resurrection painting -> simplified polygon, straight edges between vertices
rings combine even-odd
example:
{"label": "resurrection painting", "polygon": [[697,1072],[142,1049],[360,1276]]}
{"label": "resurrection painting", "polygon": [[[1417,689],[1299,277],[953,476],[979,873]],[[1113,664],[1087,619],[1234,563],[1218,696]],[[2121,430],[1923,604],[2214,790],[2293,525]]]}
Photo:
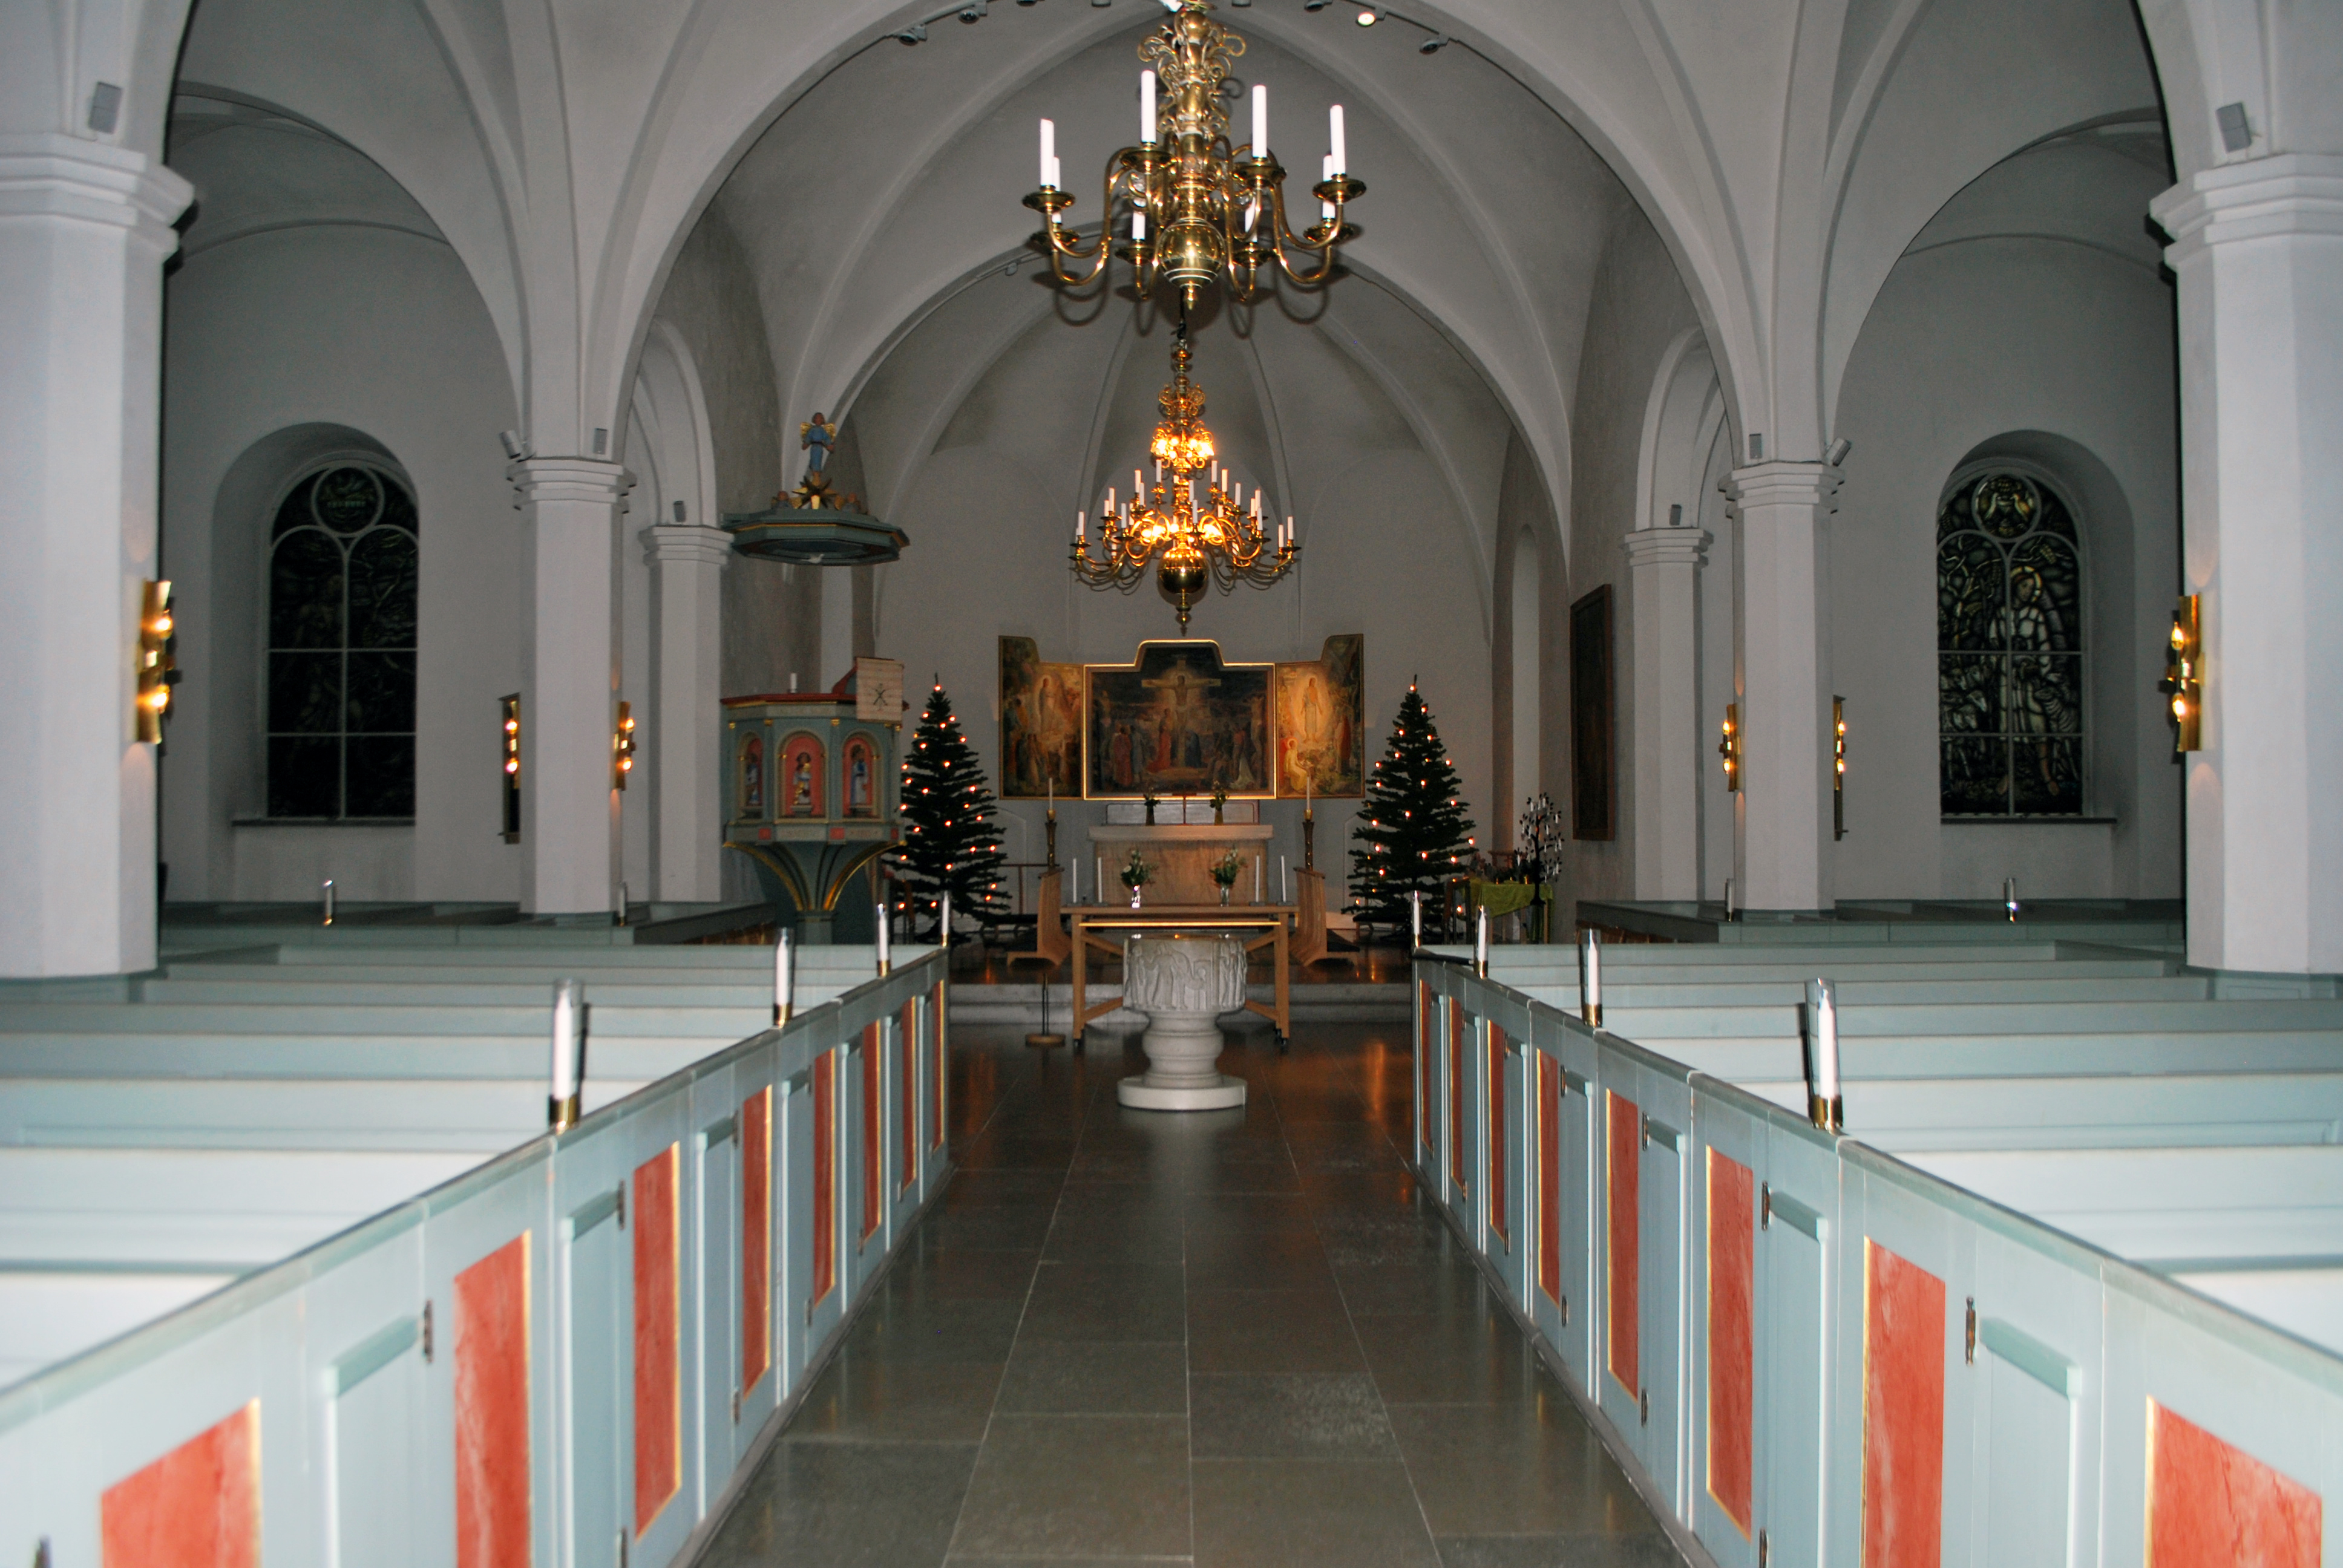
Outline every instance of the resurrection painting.
{"label": "resurrection painting", "polygon": [[1071,797],[1081,794],[1083,666],[1042,662],[1034,638],[1005,636],[999,638],[999,677],[1002,799],[1042,799],[1051,791]]}
{"label": "resurrection painting", "polygon": [[1342,634],[1327,638],[1318,661],[1281,663],[1276,666],[1277,794],[1282,798],[1363,796],[1363,634]]}
{"label": "resurrection painting", "polygon": [[1224,665],[1217,644],[1210,641],[1143,642],[1133,666],[1086,665],[1085,794],[1091,797],[1207,795],[1218,788],[1232,796],[1266,796],[1270,791],[1272,665]]}

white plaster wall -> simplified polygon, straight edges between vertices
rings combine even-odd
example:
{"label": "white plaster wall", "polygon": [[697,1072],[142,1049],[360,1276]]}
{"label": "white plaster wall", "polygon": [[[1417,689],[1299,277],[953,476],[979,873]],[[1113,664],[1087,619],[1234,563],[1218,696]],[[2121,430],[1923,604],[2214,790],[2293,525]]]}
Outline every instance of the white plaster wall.
{"label": "white plaster wall", "polygon": [[[1848,836],[1834,848],[1841,897],[1994,897],[2008,874],[2031,896],[2177,897],[2179,893],[2180,785],[2155,682],[2178,571],[2172,295],[2136,216],[2161,181],[2158,171],[2117,147],[2069,142],[2012,160],[1950,203],[1890,276],[1849,359],[1840,431],[1855,443],[1830,531],[1835,687],[1849,702]],[[2088,726],[2094,737],[2087,809],[2112,825],[1942,825],[1937,799],[1934,523],[1943,487],[1964,461],[1996,454],[2032,463],[2050,476],[2080,514],[2087,550]]]}
{"label": "white plaster wall", "polygon": [[[497,432],[518,422],[495,330],[464,268],[445,243],[401,229],[341,225],[265,229],[198,251],[167,280],[163,502],[165,568],[180,581],[181,684],[164,766],[164,850],[176,899],[310,897],[328,874],[348,898],[509,899],[518,895],[518,851],[498,839],[497,698],[518,688],[519,533]],[[229,467],[256,442],[292,427],[324,423],[364,433],[413,480],[421,522],[417,799],[413,829],[234,828],[265,810],[257,725],[268,493],[245,547],[216,550],[216,509]]]}
{"label": "white plaster wall", "polygon": [[1547,725],[1556,738],[1549,746],[1548,789],[1569,818],[1573,780],[1568,627],[1571,605],[1603,585],[1610,585],[1613,605],[1614,836],[1607,841],[1573,839],[1567,858],[1569,886],[1557,893],[1564,901],[1634,897],[1635,778],[1632,741],[1634,723],[1634,604],[1623,536],[1638,526],[1639,467],[1651,390],[1674,341],[1697,322],[1692,303],[1654,230],[1637,214],[1619,222],[1597,273],[1574,399],[1570,561],[1566,582],[1547,589],[1545,611],[1555,630],[1549,654]]}

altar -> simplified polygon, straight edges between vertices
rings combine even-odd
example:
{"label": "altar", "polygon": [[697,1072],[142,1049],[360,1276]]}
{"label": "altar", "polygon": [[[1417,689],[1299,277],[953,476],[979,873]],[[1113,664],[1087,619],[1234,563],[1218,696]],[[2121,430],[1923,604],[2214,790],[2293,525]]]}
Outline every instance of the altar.
{"label": "altar", "polygon": [[1245,864],[1229,894],[1232,907],[1279,900],[1279,869],[1268,853],[1272,827],[1259,822],[1139,824],[1106,823],[1090,828],[1094,872],[1103,870],[1098,895],[1102,902],[1128,897],[1118,879],[1134,849],[1142,855],[1153,875],[1144,890],[1144,903],[1195,906],[1218,905],[1219,889],[1209,869],[1232,849]]}

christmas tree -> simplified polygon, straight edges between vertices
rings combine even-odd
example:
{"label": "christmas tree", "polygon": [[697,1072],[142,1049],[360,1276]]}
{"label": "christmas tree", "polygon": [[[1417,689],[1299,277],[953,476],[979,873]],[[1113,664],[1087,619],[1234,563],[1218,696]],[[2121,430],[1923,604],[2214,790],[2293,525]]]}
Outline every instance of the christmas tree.
{"label": "christmas tree", "polygon": [[1440,910],[1442,879],[1462,867],[1473,844],[1473,826],[1463,807],[1458,779],[1420,693],[1413,684],[1402,703],[1387,750],[1368,783],[1354,839],[1351,888],[1360,905],[1360,918],[1372,923],[1396,924],[1407,920],[1410,892],[1423,890],[1433,910]]}
{"label": "christmas tree", "polygon": [[897,880],[904,885],[914,917],[934,920],[940,896],[948,892],[954,915],[989,916],[1000,912],[1001,838],[993,820],[996,802],[942,687],[935,686],[902,763],[900,798],[901,841],[890,855]]}

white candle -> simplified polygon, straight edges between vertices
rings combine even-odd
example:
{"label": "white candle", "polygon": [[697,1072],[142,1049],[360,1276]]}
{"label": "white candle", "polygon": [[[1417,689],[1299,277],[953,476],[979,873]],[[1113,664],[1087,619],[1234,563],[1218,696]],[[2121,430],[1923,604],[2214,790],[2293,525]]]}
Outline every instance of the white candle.
{"label": "white candle", "polygon": [[1489,960],[1490,930],[1489,911],[1484,904],[1478,909],[1475,931],[1474,960],[1477,970],[1485,975]]}
{"label": "white candle", "polygon": [[883,903],[876,907],[877,921],[877,969],[882,976],[888,971],[890,961],[890,913]]}
{"label": "white candle", "polygon": [[550,1045],[550,1093],[557,1105],[562,1104],[579,1092],[583,1069],[582,1031],[582,983],[574,979],[563,979],[555,983]]}
{"label": "white candle", "polygon": [[1048,159],[1046,182],[1052,188],[1060,187],[1061,180],[1061,160],[1054,155]]}
{"label": "white candle", "polygon": [[1131,216],[1131,236],[1133,241],[1143,241],[1146,236],[1146,216],[1143,207],[1133,206]]}
{"label": "white candle", "polygon": [[1263,869],[1262,858],[1256,855],[1254,869],[1255,875],[1253,880],[1253,902],[1257,905],[1262,902],[1262,873]]}
{"label": "white candle", "polygon": [[1134,467],[1132,490],[1134,502],[1141,498],[1144,491],[1143,478],[1140,469]]}
{"label": "white candle", "polygon": [[1582,1019],[1599,1028],[1602,1012],[1599,936],[1595,930],[1589,929],[1582,933],[1580,946]]}
{"label": "white candle", "polygon": [[773,975],[772,1019],[776,1028],[787,1022],[790,1011],[793,978],[793,944],[791,933],[782,930],[778,936]]}
{"label": "white candle", "polygon": [[1422,944],[1422,890],[1416,890],[1410,892],[1411,912],[1412,948],[1420,948]]}
{"label": "white candle", "polygon": [[1158,137],[1157,76],[1152,69],[1143,69],[1141,74],[1141,126],[1142,144],[1152,145]]}
{"label": "white candle", "polygon": [[614,912],[617,925],[623,927],[626,923],[627,911],[629,901],[628,883],[622,879],[618,885],[616,895]]}
{"label": "white candle", "polygon": [[334,923],[336,916],[336,884],[334,879],[325,879],[322,884],[323,911],[323,924],[328,926]]}
{"label": "white candle", "polygon": [[1288,904],[1292,903],[1290,879],[1287,856],[1281,855],[1281,904]]}
{"label": "white candle", "polygon": [[1103,857],[1094,857],[1094,896],[1104,901],[1104,892]]}
{"label": "white candle", "polygon": [[1811,1057],[1808,1064],[1813,1095],[1826,1102],[1841,1097],[1840,1070],[1834,983],[1820,978],[1807,981],[1807,1010]]}
{"label": "white candle", "polygon": [[1330,106],[1329,118],[1329,130],[1331,152],[1329,176],[1347,173],[1347,153],[1343,106],[1338,104]]}
{"label": "white candle", "polygon": [[1106,498],[1102,517],[1111,517],[1117,509],[1116,489],[1111,486],[1106,494]]}
{"label": "white candle", "polygon": [[1054,776],[1052,773],[1046,781],[1046,797],[1047,809],[1053,812],[1054,809]]}
{"label": "white candle", "polygon": [[1086,512],[1078,511],[1078,519],[1075,538],[1078,544],[1086,543],[1087,533]]}
{"label": "white candle", "polygon": [[1044,117],[1040,120],[1039,168],[1041,184],[1045,187],[1054,186],[1052,166],[1055,162],[1054,145],[1055,126],[1053,120]]}
{"label": "white candle", "polygon": [[1265,160],[1270,156],[1268,106],[1268,91],[1265,84],[1255,84],[1252,89],[1252,151],[1254,158]]}
{"label": "white candle", "polygon": [[949,949],[950,939],[950,897],[948,891],[940,895],[939,910],[939,945],[943,948],[949,959]]}
{"label": "white candle", "polygon": [[[1322,160],[1322,176],[1323,180],[1332,180],[1336,173],[1335,158],[1330,154]],[[1334,217],[1335,209],[1332,201],[1322,200],[1322,220],[1331,221]]]}

